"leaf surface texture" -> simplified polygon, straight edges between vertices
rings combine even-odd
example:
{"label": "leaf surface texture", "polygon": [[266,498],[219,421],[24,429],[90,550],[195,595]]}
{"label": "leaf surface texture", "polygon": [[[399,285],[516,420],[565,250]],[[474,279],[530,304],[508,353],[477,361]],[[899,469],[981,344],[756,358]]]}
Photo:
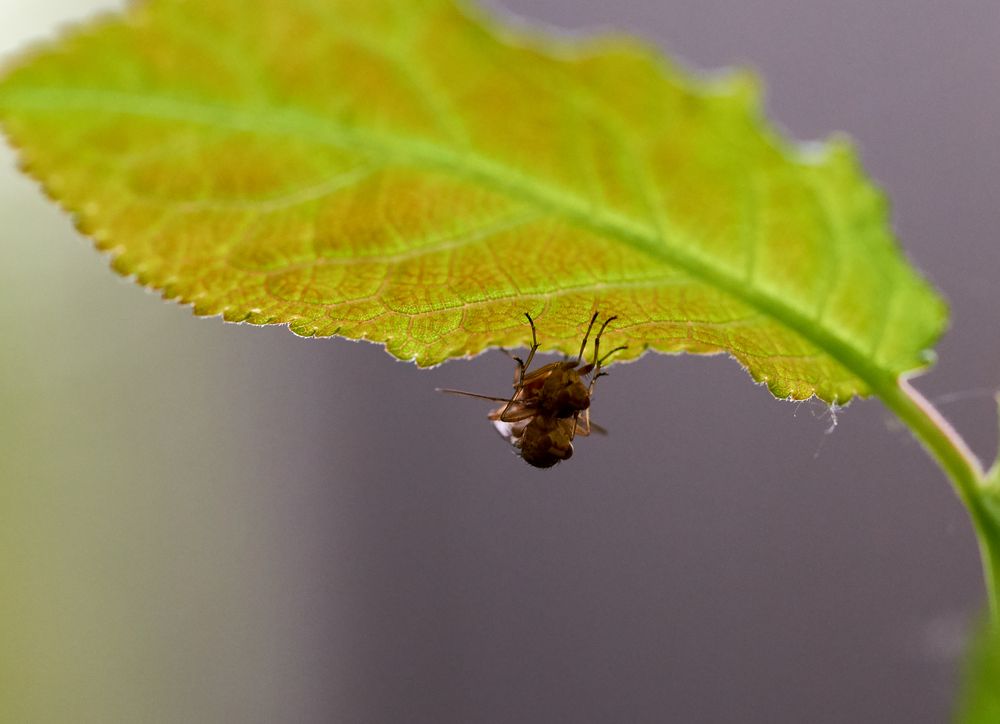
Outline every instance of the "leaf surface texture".
{"label": "leaf surface texture", "polygon": [[630,345],[624,359],[646,351],[731,354],[777,396],[845,401],[907,370],[923,367],[946,319],[943,303],[897,250],[882,194],[867,181],[850,146],[843,138],[802,148],[782,141],[762,120],[757,84],[747,73],[704,79],[686,74],[653,50],[630,38],[554,39],[502,23],[451,0],[264,0],[249,6],[236,0],[152,1],[74,28],[54,43],[34,48],[8,67],[0,81],[0,121],[27,169],[113,260],[113,268],[205,314],[258,324],[284,323],[300,335],[339,335],[382,342],[393,355],[427,365],[531,339],[522,313],[536,317],[543,348],[574,352],[593,309],[618,316],[605,342]]}

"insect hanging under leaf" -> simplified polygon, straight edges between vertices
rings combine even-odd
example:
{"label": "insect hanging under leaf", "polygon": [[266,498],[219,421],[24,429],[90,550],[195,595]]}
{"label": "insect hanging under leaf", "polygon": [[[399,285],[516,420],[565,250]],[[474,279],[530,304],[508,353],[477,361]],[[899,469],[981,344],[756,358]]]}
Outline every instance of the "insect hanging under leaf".
{"label": "insect hanging under leaf", "polygon": [[525,314],[532,331],[532,342],[526,362],[512,355],[517,365],[513,382],[514,392],[510,398],[495,397],[451,389],[442,389],[438,391],[505,403],[488,414],[496,428],[516,449],[525,462],[540,468],[548,468],[573,455],[573,441],[577,435],[588,436],[593,432],[605,432],[590,420],[591,400],[597,379],[606,375],[601,369],[605,361],[613,354],[627,347],[617,347],[600,357],[600,340],[606,328],[617,317],[611,316],[604,321],[594,339],[593,361],[585,364],[584,357],[591,332],[598,318],[596,311],[591,318],[576,359],[549,363],[533,371],[528,370],[539,346],[534,322],[529,314]]}

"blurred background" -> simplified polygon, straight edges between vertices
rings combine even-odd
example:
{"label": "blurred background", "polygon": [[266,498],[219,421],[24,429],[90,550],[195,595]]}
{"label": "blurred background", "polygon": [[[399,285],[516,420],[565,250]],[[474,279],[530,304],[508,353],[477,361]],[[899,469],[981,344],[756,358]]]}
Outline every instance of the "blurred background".
{"label": "blurred background", "polygon": [[[395,361],[374,345],[296,338],[282,328],[254,328],[201,319],[117,277],[2,149],[0,157],[0,722],[485,722],[939,723],[948,720],[965,633],[984,603],[975,543],[967,519],[942,474],[876,401],[855,403],[832,419],[824,405],[778,403],[727,358],[651,357],[618,369],[600,386],[594,417],[613,434],[580,441],[572,462],[541,472],[517,460],[485,419],[488,403],[436,395],[437,385],[501,394],[509,384],[512,364],[499,352],[425,371]],[[896,226],[907,252],[951,300],[954,325],[939,347],[939,366],[917,386],[936,399],[983,458],[994,455],[997,423],[990,391],[1000,385],[1000,306],[997,302],[1000,154],[1000,5],[993,0],[617,0],[504,0],[490,5],[561,30],[619,28],[643,35],[695,68],[752,65],[767,79],[769,115],[795,138],[814,139],[842,129],[856,137],[868,169],[894,200]],[[120,4],[95,0],[3,0],[0,4],[0,57],[72,19]]]}

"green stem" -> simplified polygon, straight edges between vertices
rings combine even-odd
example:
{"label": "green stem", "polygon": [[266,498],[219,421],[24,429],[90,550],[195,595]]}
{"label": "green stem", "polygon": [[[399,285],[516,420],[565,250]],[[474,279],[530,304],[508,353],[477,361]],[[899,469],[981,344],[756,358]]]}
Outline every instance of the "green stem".
{"label": "green stem", "polygon": [[979,534],[980,547],[985,579],[989,596],[990,619],[996,629],[1000,630],[1000,593],[998,589],[1000,585],[1000,533],[994,523],[989,532],[984,534],[981,526],[976,526]]}
{"label": "green stem", "polygon": [[876,393],[910,430],[939,464],[950,479],[958,495],[968,509],[979,543],[991,619],[1000,628],[1000,513],[1000,508],[993,508],[990,504],[991,491],[981,464],[963,439],[932,404],[910,385],[905,376],[876,388]]}

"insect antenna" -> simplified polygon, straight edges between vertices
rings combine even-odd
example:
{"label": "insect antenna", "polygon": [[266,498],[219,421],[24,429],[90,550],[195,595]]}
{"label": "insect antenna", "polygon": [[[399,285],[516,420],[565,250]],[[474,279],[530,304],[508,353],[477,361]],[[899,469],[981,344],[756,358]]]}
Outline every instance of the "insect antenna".
{"label": "insect antenna", "polygon": [[497,402],[508,403],[508,398],[504,398],[484,395],[470,392],[453,389],[443,388],[435,388],[437,392],[469,397]]}

